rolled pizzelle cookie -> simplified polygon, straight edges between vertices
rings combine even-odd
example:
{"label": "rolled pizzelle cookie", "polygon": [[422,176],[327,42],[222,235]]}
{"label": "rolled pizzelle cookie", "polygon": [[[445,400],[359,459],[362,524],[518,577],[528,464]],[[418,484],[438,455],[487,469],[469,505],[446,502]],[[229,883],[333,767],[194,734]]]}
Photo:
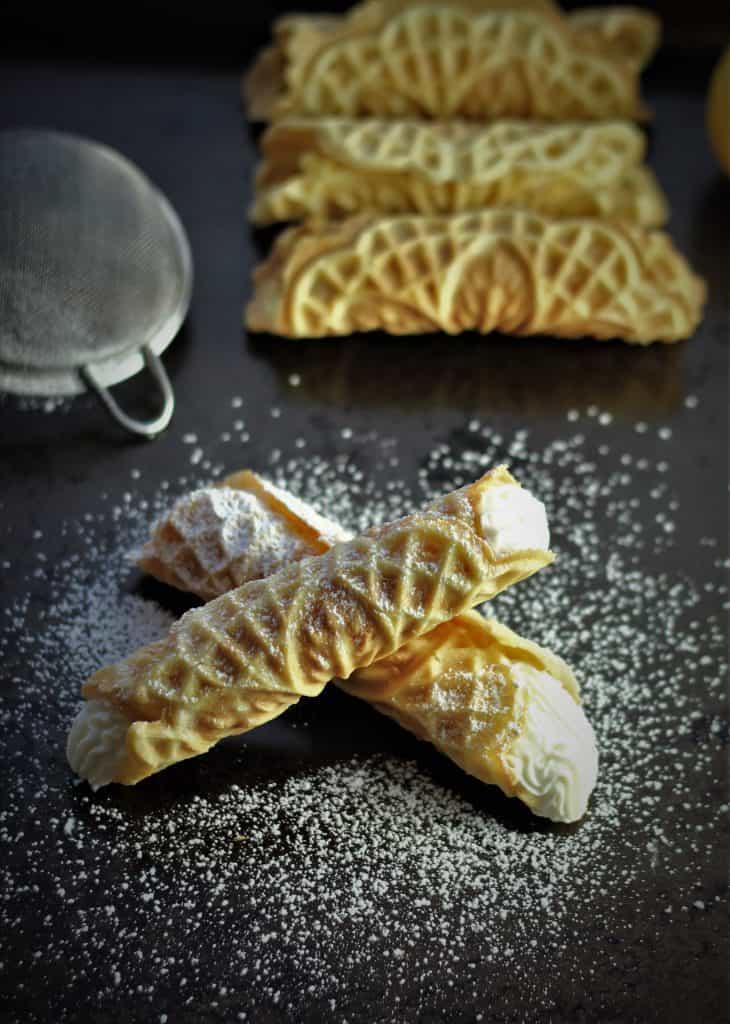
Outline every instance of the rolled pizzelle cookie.
{"label": "rolled pizzelle cookie", "polygon": [[392,334],[413,334],[439,330],[451,333],[474,330],[485,334],[497,329],[515,335],[550,334],[565,337],[617,338],[640,344],[690,337],[700,318],[706,289],[664,233],[587,217],[551,219],[525,209],[507,208],[452,215],[355,216],[339,222],[312,222],[281,233],[269,257],[254,272],[254,293],[245,315],[250,329],[296,338],[332,336],[379,329]]}
{"label": "rolled pizzelle cookie", "polygon": [[[475,612],[466,612],[408,643],[393,654],[335,683],[352,695],[364,699],[423,740],[429,741],[467,772],[525,802],[536,814],[558,821],[575,821],[583,815],[597,776],[597,752],[592,730],[579,704],[578,688],[572,673],[562,659]],[[307,557],[346,537],[345,532],[295,497],[247,470],[229,476],[220,486],[204,488],[181,497],[156,526],[137,558],[141,568],[167,583],[207,599],[230,587],[277,570],[293,559]],[[509,502],[494,521],[494,545],[509,544]],[[504,493],[514,496],[523,493],[512,487]]]}
{"label": "rolled pizzelle cookie", "polygon": [[[294,563],[264,579],[253,580],[184,615],[163,639],[139,650],[120,663],[93,673],[81,690],[87,702],[72,727],[67,747],[70,764],[96,785],[113,781],[132,784],[175,762],[204,752],[221,738],[244,732],[277,716],[302,696],[316,696],[333,677],[343,677],[395,651],[407,642],[535,572],[552,561],[544,508],[512,478],[504,467],[496,467],[474,483],[429,504],[422,511],[335,546],[326,553]],[[503,529],[497,528],[510,508],[511,513]]]}
{"label": "rolled pizzelle cookie", "polygon": [[601,216],[649,226],[661,225],[667,218],[667,203],[651,171],[642,165],[645,148],[644,137],[636,126],[627,122],[552,123],[506,120],[485,125],[463,122],[336,118],[289,118],[274,122],[261,138],[262,160],[257,173],[255,199],[250,215],[253,222],[261,224],[311,217],[337,218],[365,211],[388,213],[458,213],[490,206],[521,206],[550,216]]}
{"label": "rolled pizzelle cookie", "polygon": [[170,511],[157,522],[150,538],[133,557],[143,571],[172,586],[208,601],[252,580],[264,578],[305,557],[322,554],[338,543],[352,539],[353,534],[317,513],[311,506],[252,472],[245,469],[228,477],[222,486],[197,490],[179,500]]}
{"label": "rolled pizzelle cookie", "polygon": [[[548,120],[640,118],[646,115],[639,98],[638,78],[646,44],[634,42],[637,35],[624,27],[607,39],[596,19],[575,27],[554,5],[531,3],[472,3],[467,0],[430,0],[404,3],[391,1],[361,4],[342,18],[286,16],[274,22],[275,45],[264,50],[244,79],[242,92],[252,119],[275,119],[293,114],[307,116],[463,118],[483,121],[503,117],[524,117]],[[640,59],[626,58],[621,44],[627,37]]]}

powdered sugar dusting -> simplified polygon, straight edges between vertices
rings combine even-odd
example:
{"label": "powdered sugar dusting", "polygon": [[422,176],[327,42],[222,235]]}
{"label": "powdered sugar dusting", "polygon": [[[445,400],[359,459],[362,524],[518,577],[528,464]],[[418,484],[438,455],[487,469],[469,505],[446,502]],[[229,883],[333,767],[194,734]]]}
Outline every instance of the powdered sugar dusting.
{"label": "powdered sugar dusting", "polygon": [[296,496],[266,480],[261,480],[262,485],[268,493],[272,495],[301,520],[322,540],[329,546],[348,540],[353,536],[352,531],[343,528],[318,513],[316,509]]}
{"label": "powdered sugar dusting", "polygon": [[[716,536],[691,537],[683,523],[683,502],[694,498],[672,487],[673,444],[608,421],[599,409],[574,412],[539,449],[524,430],[501,436],[476,419],[426,452],[413,488],[392,468],[401,456],[396,439],[353,429],[333,459],[290,443],[257,468],[351,530],[392,518],[502,462],[547,506],[557,563],[499,597],[488,610],[523,635],[553,648],[575,668],[601,753],[601,773],[586,819],[579,826],[551,827],[469,778],[364,706],[330,690],[316,701],[303,701],[275,723],[128,790],[116,787],[95,796],[64,767],[64,735],[79,704],[78,685],[91,671],[162,635],[172,621],[168,592],[141,582],[125,557],[175,495],[208,481],[204,476],[159,485],[156,495],[114,494],[81,524],[65,523],[67,556],[55,565],[42,560],[44,537],[27,553],[26,589],[5,604],[0,635],[9,688],[0,705],[0,761],[6,769],[0,843],[25,855],[0,861],[0,963],[18,982],[6,999],[9,1020],[25,1020],[26,992],[42,990],[55,1017],[72,1019],[83,992],[87,1019],[102,1015],[121,997],[143,1019],[291,1020],[402,1021],[499,1017],[516,985],[526,1007],[549,1011],[551,994],[541,987],[560,963],[560,985],[602,1001],[594,981],[623,962],[634,936],[624,909],[630,902],[645,942],[655,942],[668,921],[679,935],[725,933],[725,893],[708,873],[728,809],[725,791],[725,622],[719,606],[727,602],[724,553]],[[199,436],[202,464],[217,462],[217,444]],[[20,935],[29,901],[39,907],[33,933]],[[494,981],[488,992],[474,979],[487,969]],[[6,740],[20,730],[28,737],[22,749]],[[240,467],[228,446],[226,472]],[[405,989],[419,994],[405,1006]]]}
{"label": "powdered sugar dusting", "polygon": [[209,487],[196,490],[188,500],[176,503],[158,522],[150,539],[139,553],[131,555],[143,565],[158,559],[167,566],[175,566],[175,579],[169,580],[180,588],[208,599],[249,579],[268,575],[291,562],[321,551],[302,537],[293,535],[283,520],[256,494],[227,487]]}

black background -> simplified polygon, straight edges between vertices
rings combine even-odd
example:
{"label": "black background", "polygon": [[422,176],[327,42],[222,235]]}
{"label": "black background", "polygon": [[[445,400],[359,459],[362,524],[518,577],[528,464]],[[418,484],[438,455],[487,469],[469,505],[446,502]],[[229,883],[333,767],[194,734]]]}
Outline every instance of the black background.
{"label": "black background", "polygon": [[[67,54],[73,52],[89,57],[117,53],[132,57],[153,53],[158,59],[169,60],[181,55],[238,61],[249,56],[267,39],[271,20],[292,10],[307,12],[344,10],[348,4],[305,0],[293,5],[280,0],[264,3],[215,1],[202,4],[181,4],[156,0],[134,0],[116,8],[82,4],[61,5],[47,3],[29,4],[11,0],[3,6],[8,33],[5,42],[9,49],[25,43],[32,52],[44,45]],[[717,0],[654,0],[641,5],[661,16],[664,24],[664,56],[686,55],[688,51],[718,50],[730,30],[730,14],[727,5]],[[606,5],[599,2],[587,0],[583,3],[565,3],[565,9]]]}
{"label": "black background", "polygon": [[[34,530],[43,529],[52,560],[55,522],[93,510],[101,490],[113,491],[140,465],[148,481],[186,469],[178,438],[185,430],[213,433],[222,421],[216,397],[234,391],[257,397],[250,462],[255,469],[286,434],[304,433],[322,455],[334,454],[342,425],[373,426],[400,436],[403,476],[414,477],[428,444],[459,429],[471,415],[490,416],[497,426],[525,419],[537,438],[552,429],[569,408],[595,402],[618,417],[673,420],[686,393],[703,395],[694,423],[677,438],[672,481],[694,509],[698,529],[721,536],[727,524],[727,368],[730,213],[730,187],[716,166],[704,135],[703,106],[710,70],[730,23],[727,4],[705,3],[660,5],[666,17],[666,47],[645,77],[645,93],[656,114],[649,157],[673,203],[672,235],[710,285],[710,306],[695,339],[674,348],[633,349],[619,344],[563,343],[540,339],[520,342],[519,360],[509,339],[361,339],[291,344],[268,338],[247,338],[241,328],[241,311],[249,293],[251,265],[267,239],[247,232],[244,218],[255,160],[255,140],[239,109],[239,73],[284,6],[204,3],[189,11],[164,3],[95,6],[92,12],[62,5],[5,4],[0,128],[35,125],[71,131],[106,142],[134,160],[170,198],[189,233],[197,271],[189,321],[164,359],[175,385],[178,409],[171,431],[149,445],[124,438],[90,398],[79,399],[63,417],[29,412],[10,399],[0,404],[0,464],[4,546],[15,553],[27,545]],[[726,1020],[726,972],[721,927],[706,925],[690,965],[687,944],[668,927],[662,933],[660,955],[645,945],[637,952],[630,998],[622,975],[600,980],[614,1003],[593,1005],[590,995],[556,1004],[550,1020]],[[49,1010],[46,993],[29,993],[17,1011],[42,1020],[58,1019],[62,1000]],[[524,1006],[515,992],[499,1020],[541,1019],[539,1008]],[[140,379],[119,389],[127,402],[144,409],[144,386]],[[1,581],[6,596],[21,586],[22,562],[14,562]],[[306,364],[308,385],[294,395],[286,388],[287,375]],[[366,724],[358,741],[362,751],[376,748],[382,727]],[[121,1022],[132,1018],[133,1007],[120,1005],[102,1018]],[[68,1019],[94,1019],[92,1011],[64,1008]],[[724,883],[723,851],[719,847],[713,877]],[[273,403],[282,407],[282,422],[272,425],[267,413]],[[327,713],[336,720],[341,711],[336,694]],[[57,757],[49,771],[65,772]]]}

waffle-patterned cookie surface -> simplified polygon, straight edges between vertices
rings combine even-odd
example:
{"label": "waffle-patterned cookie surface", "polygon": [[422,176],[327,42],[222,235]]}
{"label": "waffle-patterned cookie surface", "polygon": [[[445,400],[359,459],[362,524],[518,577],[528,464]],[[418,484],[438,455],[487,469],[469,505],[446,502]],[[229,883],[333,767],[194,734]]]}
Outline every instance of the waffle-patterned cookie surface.
{"label": "waffle-patterned cookie surface", "polygon": [[284,18],[276,25],[277,45],[264,53],[245,80],[244,89],[251,115],[268,119],[292,114],[361,116],[487,119],[499,117],[530,117],[555,120],[578,119],[639,118],[645,115],[639,99],[637,63],[620,55],[621,43],[603,44],[601,32],[590,25],[573,33],[570,22],[551,10],[528,3],[519,9],[436,1],[429,3],[394,4],[372,3],[355,9],[343,19]]}
{"label": "waffle-patterned cookie surface", "polygon": [[643,134],[628,122],[545,124],[508,119],[484,127],[470,123],[331,118],[327,119],[290,118],[272,124],[262,138],[262,161],[256,178],[257,191],[251,215],[256,224],[299,219],[309,216],[340,217],[365,211],[435,213],[456,213],[491,206],[519,205],[550,215],[600,215],[646,225],[660,225],[667,217],[667,204],[651,172],[641,165],[645,148]]}
{"label": "waffle-patterned cookie surface", "polygon": [[253,295],[246,314],[249,328],[292,337],[318,337],[379,329],[396,335],[442,330],[451,333],[469,330],[485,333],[496,330],[519,335],[542,333],[566,337],[620,338],[632,342],[674,341],[690,336],[699,320],[706,290],[664,233],[588,218],[549,219],[518,208],[448,216],[354,217],[338,223],[314,223],[287,230],[279,237],[268,260],[256,268]]}
{"label": "waffle-patterned cookie surface", "polygon": [[517,684],[512,671],[515,664],[526,664],[539,671],[549,673],[578,702],[578,686],[568,665],[551,652],[528,641],[496,621],[485,619],[476,612],[468,612],[438,627],[388,657],[358,671],[340,685],[346,692],[365,700],[424,741],[430,742],[467,772],[513,796],[516,784],[501,753],[512,743],[520,727],[517,705]]}
{"label": "waffle-patterned cookie surface", "polygon": [[546,550],[518,551],[498,558],[482,535],[478,508],[487,490],[516,482],[501,466],[471,485],[431,504],[423,511],[337,546],[321,556],[295,563],[265,580],[255,580],[181,617],[164,640],[139,650],[124,661],[95,673],[82,687],[86,699],[106,701],[129,719],[122,760],[115,768],[114,781],[133,783],[179,759],[201,752],[225,736],[245,731],[279,714],[302,695],[315,696],[332,677],[347,677],[356,669],[390,653],[422,633],[489,598],[548,564],[553,556]]}
{"label": "waffle-patterned cookie surface", "polygon": [[[659,44],[661,29],[659,18],[648,9],[629,5],[610,5],[603,7],[578,8],[564,13],[558,5],[547,0],[506,0],[502,3],[495,0],[453,0],[453,6],[483,14],[486,10],[503,8],[536,12],[555,20],[559,20],[578,46],[587,47],[601,54],[633,63],[641,70],[651,60]],[[385,16],[410,5],[411,0],[404,2],[369,0],[353,7],[344,15],[286,15],[276,20],[275,31],[279,39],[298,35],[297,45],[310,49],[320,44],[325,36],[334,34],[348,25],[371,28],[380,24]]]}
{"label": "waffle-patterned cookie surface", "polygon": [[263,578],[302,558],[321,554],[337,543],[350,539],[351,535],[289,494],[284,501],[278,488],[248,470],[232,476],[225,487],[200,489],[186,496],[155,524],[151,536],[136,558],[141,569],[168,584],[208,601],[251,580]]}
{"label": "waffle-patterned cookie surface", "polygon": [[[395,653],[353,673],[348,680],[335,682],[354,697],[364,699],[421,739],[431,743],[467,772],[521,799],[538,812],[564,821],[582,815],[591,787],[592,758],[583,769],[576,765],[576,743],[566,722],[546,732],[553,735],[529,753],[529,774],[534,784],[526,789],[511,752],[528,727],[531,712],[556,685],[568,694],[567,708],[583,744],[592,745],[590,728],[578,706],[578,686],[569,668],[559,657],[475,612],[466,612],[407,643]],[[202,566],[213,526],[198,492],[182,496],[153,532],[147,547],[157,550],[157,570],[162,565],[162,579],[186,579],[193,593],[207,592],[212,582],[207,573],[187,574],[190,554],[194,565]],[[247,561],[232,557],[228,575],[248,570],[252,579],[259,578],[267,565],[273,572],[290,561],[289,547],[270,533],[250,551]],[[318,514],[291,494],[277,489],[279,522],[294,541]],[[219,533],[242,538],[239,548],[245,546],[258,513],[249,506],[229,504],[226,520],[217,520]],[[244,471],[224,480],[220,490],[229,495],[256,495],[270,486],[254,473]],[[166,522],[185,522],[188,536],[182,568],[174,550],[156,541]],[[326,536],[332,537],[339,527],[324,519]],[[221,572],[214,583],[222,589],[224,576]],[[226,547],[220,538],[216,547]]]}

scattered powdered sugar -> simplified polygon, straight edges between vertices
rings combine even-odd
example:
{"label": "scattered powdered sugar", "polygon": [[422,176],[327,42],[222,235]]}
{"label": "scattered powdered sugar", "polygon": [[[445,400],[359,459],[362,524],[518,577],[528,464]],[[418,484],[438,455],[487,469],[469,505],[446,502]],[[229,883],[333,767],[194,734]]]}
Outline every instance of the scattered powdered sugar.
{"label": "scattered powdered sugar", "polygon": [[72,409],[74,402],[74,397],[60,395],[10,395],[3,392],[0,396],[0,404],[10,403],[19,412],[37,414],[68,414]]}
{"label": "scattered powdered sugar", "polygon": [[[185,607],[160,586],[142,582],[125,556],[147,538],[151,521],[181,493],[207,481],[202,464],[214,465],[220,451],[197,437],[200,476],[161,485],[154,496],[115,495],[80,524],[65,523],[67,556],[53,566],[29,551],[26,591],[11,597],[0,624],[0,651],[11,687],[0,704],[0,753],[6,776],[0,820],[0,845],[10,852],[0,860],[0,968],[19,981],[8,1003],[10,1018],[28,1020],[26,995],[43,990],[56,1019],[72,1018],[81,997],[89,1020],[120,999],[137,1008],[135,1020],[195,1020],[206,1014],[229,1020],[409,1021],[445,1018],[457,1003],[461,1020],[489,1019],[510,987],[518,986],[527,1008],[545,1005],[544,979],[559,969],[562,984],[583,989],[621,957],[632,937],[627,904],[651,940],[667,922],[688,932],[709,914],[723,930],[725,893],[708,873],[728,807],[724,786],[726,630],[719,606],[727,606],[726,567],[716,537],[691,537],[683,524],[683,499],[672,487],[670,437],[615,423],[597,407],[571,411],[550,442],[536,449],[525,429],[503,437],[475,419],[424,455],[414,489],[392,469],[401,457],[395,439],[349,429],[333,459],[292,443],[255,468],[353,531],[396,516],[502,462],[547,505],[556,564],[492,601],[488,611],[531,640],[553,647],[576,671],[601,754],[599,782],[585,820],[577,826],[551,826],[463,774],[359,703],[329,689],[318,701],[303,701],[280,720],[131,789],[113,787],[96,795],[71,779],[62,751],[82,680],[95,669],[162,635],[176,614]],[[24,930],[29,902],[39,908],[32,934]],[[483,989],[485,964],[493,971],[494,987]]]}

